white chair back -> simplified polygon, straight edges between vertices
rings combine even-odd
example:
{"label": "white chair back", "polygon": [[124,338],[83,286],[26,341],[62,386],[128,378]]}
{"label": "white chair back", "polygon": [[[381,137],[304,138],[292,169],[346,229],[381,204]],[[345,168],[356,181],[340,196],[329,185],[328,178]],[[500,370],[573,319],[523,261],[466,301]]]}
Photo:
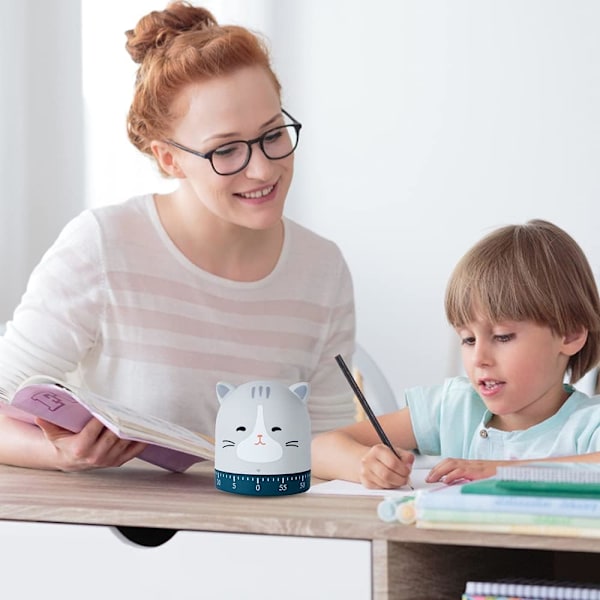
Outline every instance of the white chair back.
{"label": "white chair back", "polygon": [[357,343],[352,362],[354,375],[369,404],[376,415],[380,415],[397,410],[399,406],[396,400],[395,395],[386,377],[380,368],[371,356],[361,345]]}

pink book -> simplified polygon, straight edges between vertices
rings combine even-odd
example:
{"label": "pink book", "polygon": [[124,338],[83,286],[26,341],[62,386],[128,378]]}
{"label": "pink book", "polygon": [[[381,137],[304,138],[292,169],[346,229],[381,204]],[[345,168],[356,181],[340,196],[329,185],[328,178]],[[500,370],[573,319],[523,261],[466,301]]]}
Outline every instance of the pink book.
{"label": "pink book", "polygon": [[140,459],[172,471],[183,472],[193,464],[202,460],[214,460],[214,444],[211,439],[165,420],[138,412],[88,391],[75,388],[48,377],[34,376],[23,383],[17,390],[10,403],[0,402],[0,413],[35,425],[36,416],[73,432],[79,432],[92,417],[96,418],[120,438],[149,444],[139,456]]}

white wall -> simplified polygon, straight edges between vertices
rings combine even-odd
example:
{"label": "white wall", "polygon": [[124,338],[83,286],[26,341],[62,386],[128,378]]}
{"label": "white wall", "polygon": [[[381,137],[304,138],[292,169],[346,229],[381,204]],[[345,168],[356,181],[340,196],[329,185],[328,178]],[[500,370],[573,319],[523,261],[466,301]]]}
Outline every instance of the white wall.
{"label": "white wall", "polygon": [[[453,264],[476,239],[497,225],[539,217],[553,220],[573,234],[588,254],[597,273],[600,269],[600,242],[597,234],[600,150],[600,2],[592,0],[374,0],[212,0],[206,4],[222,22],[235,21],[264,31],[271,41],[274,61],[284,86],[284,106],[304,124],[297,159],[297,174],[288,204],[288,214],[339,243],[355,277],[359,338],[382,366],[399,396],[405,386],[436,382],[458,369],[457,344],[443,317],[443,290]],[[162,0],[132,0],[113,12],[94,0],[82,0],[83,12],[96,5],[109,20],[95,22],[83,39],[96,61],[85,73],[87,109],[93,104],[92,138],[102,143],[88,148],[87,198],[90,204],[110,203],[161,185],[152,164],[129,148],[123,121],[129,102],[134,68],[123,48],[124,32],[146,11],[166,5]],[[77,155],[68,163],[53,156],[53,147],[63,148],[73,132],[67,120],[63,136],[27,107],[2,129],[1,216],[4,222],[2,272],[10,287],[20,287],[32,257],[12,250],[13,223],[31,219],[31,239],[44,247],[53,236],[57,220],[66,221],[70,201],[79,203]],[[64,88],[58,101],[50,83],[59,81],[56,68],[76,70],[76,63],[58,63],[43,42],[44,21],[60,20],[56,27],[69,28],[78,14],[76,0],[25,1],[0,0],[1,11],[31,5],[48,7],[48,14],[38,14],[36,35],[26,35],[8,25],[0,30],[0,67],[17,82],[44,80],[44,88],[30,99],[67,103],[77,88]],[[16,176],[14,157],[41,142],[38,167],[19,176],[32,190],[10,188]],[[15,69],[26,49],[38,58],[45,73]],[[19,203],[38,196],[50,212],[26,213]],[[65,169],[48,173],[48,161]],[[2,298],[5,304],[16,295],[12,292]],[[103,93],[91,93],[95,84]]]}
{"label": "white wall", "polygon": [[0,0],[0,272],[2,279],[0,298],[0,322],[9,318],[24,289],[28,274],[66,221],[84,207],[83,112],[81,99],[80,0]]}
{"label": "white wall", "polygon": [[289,204],[290,214],[339,243],[353,271],[358,311],[358,337],[380,363],[398,395],[406,386],[436,382],[459,369],[457,342],[444,321],[443,302],[444,285],[454,264],[472,243],[495,226],[535,218],[551,219],[572,234],[586,251],[597,274],[600,269],[600,239],[598,235],[600,176],[600,4],[594,0],[417,0],[360,2],[356,0],[273,0],[276,19],[269,34],[285,89],[286,107],[305,125],[297,157],[297,174]]}

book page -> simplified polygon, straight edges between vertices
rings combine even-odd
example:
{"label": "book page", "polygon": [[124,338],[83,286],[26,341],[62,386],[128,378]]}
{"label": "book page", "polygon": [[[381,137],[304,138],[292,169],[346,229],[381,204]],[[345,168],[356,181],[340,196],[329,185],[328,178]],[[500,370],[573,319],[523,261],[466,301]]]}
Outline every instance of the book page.
{"label": "book page", "polygon": [[102,397],[87,391],[79,391],[80,399],[95,416],[121,437],[160,444],[165,444],[180,450],[194,453],[201,450],[212,455],[215,446],[207,437],[199,435],[185,428],[157,417],[137,412],[126,406],[109,401]]}

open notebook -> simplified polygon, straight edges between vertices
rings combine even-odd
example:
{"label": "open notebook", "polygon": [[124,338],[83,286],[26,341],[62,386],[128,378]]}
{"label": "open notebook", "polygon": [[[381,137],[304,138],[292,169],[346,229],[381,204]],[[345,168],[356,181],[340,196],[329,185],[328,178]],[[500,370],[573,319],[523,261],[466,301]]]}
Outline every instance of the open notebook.
{"label": "open notebook", "polygon": [[395,496],[409,496],[414,495],[417,490],[429,490],[447,487],[446,484],[440,482],[432,483],[427,483],[425,479],[430,470],[429,468],[413,468],[411,475],[411,480],[414,490],[411,490],[408,486],[392,489],[372,489],[366,488],[358,483],[350,482],[342,480],[333,480],[312,485],[306,493],[319,494],[336,494],[341,495],[372,496],[388,497]]}

